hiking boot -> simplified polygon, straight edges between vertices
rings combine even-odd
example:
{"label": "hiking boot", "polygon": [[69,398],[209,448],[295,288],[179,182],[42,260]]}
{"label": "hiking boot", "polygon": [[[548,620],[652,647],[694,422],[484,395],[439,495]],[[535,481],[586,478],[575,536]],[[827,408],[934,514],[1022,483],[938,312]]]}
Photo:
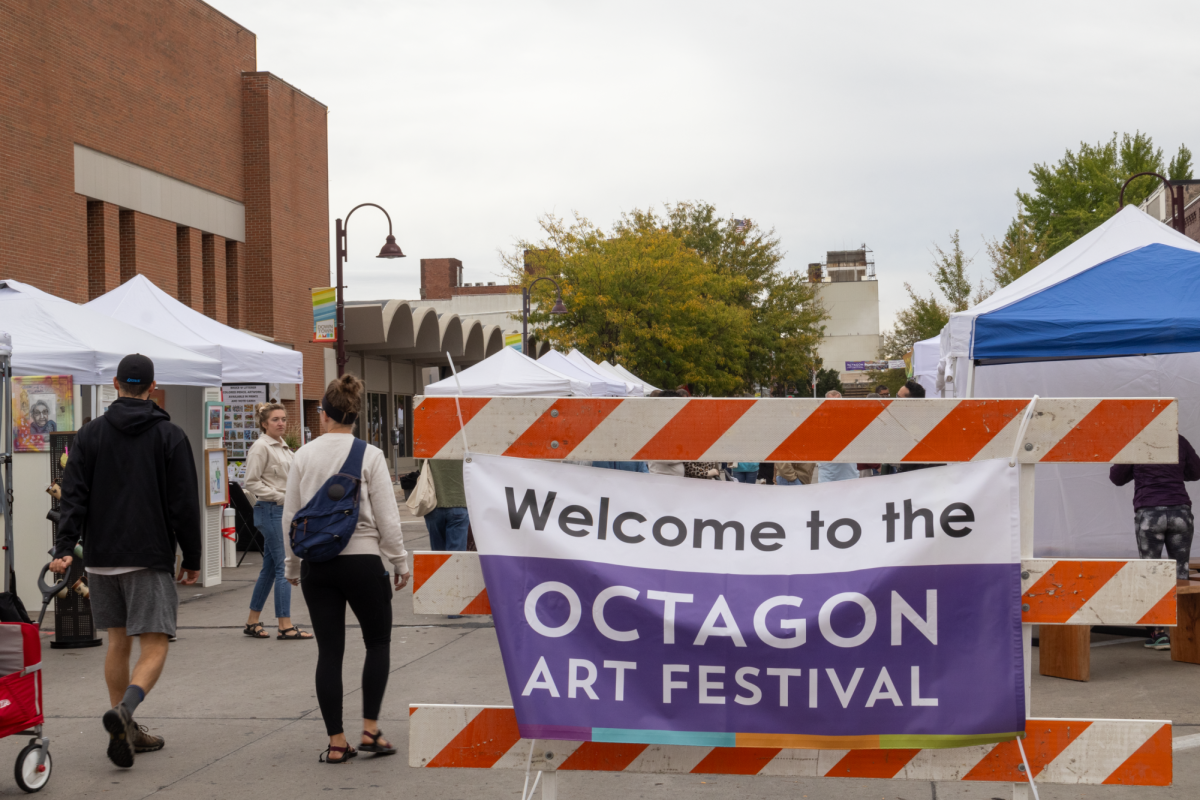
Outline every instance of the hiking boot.
{"label": "hiking boot", "polygon": [[1158,650],[1170,650],[1170,641],[1169,636],[1164,634],[1158,637],[1153,645],[1153,649]]}
{"label": "hiking boot", "polygon": [[141,753],[161,750],[165,745],[165,741],[163,737],[150,734],[146,726],[135,724],[135,732],[133,738],[134,749],[136,753]]}
{"label": "hiking boot", "polygon": [[134,740],[138,730],[127,708],[121,703],[103,714],[102,721],[111,738],[106,752],[110,760],[116,765],[123,768],[131,768],[134,763]]}

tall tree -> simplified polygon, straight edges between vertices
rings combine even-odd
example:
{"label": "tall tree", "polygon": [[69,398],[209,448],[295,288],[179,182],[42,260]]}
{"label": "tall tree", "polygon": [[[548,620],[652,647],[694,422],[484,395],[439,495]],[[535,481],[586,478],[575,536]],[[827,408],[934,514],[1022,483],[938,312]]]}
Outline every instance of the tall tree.
{"label": "tall tree", "polygon": [[984,290],[979,294],[986,296],[996,289],[1006,286],[1044,261],[1046,257],[1046,248],[1043,240],[1039,239],[1032,226],[1028,217],[1020,214],[1011,221],[1003,237],[994,238],[990,241],[985,241],[986,253],[991,264],[990,276],[994,286],[991,290]]}
{"label": "tall tree", "polygon": [[[1016,193],[1035,238],[1044,244],[1046,257],[1051,256],[1096,227],[1117,212],[1121,187],[1130,176],[1140,172],[1164,172],[1163,150],[1155,147],[1150,136],[1139,131],[1134,134],[1113,134],[1111,141],[1092,144],[1081,142],[1078,151],[1067,150],[1058,164],[1036,164],[1030,172],[1034,182],[1034,191]],[[1139,205],[1160,183],[1155,177],[1147,176],[1132,181],[1125,194],[1125,204]],[[1191,175],[1191,152],[1181,144],[1178,154],[1171,160],[1168,178],[1180,178]]]}
{"label": "tall tree", "polygon": [[1192,152],[1185,145],[1181,144],[1177,155],[1173,157],[1169,165],[1168,170],[1167,177],[1172,180],[1193,180]]}
{"label": "tall tree", "polygon": [[962,252],[959,231],[951,234],[948,249],[934,243],[931,253],[933,260],[930,276],[943,295],[942,301],[932,293],[927,297],[921,296],[906,282],[904,286],[909,298],[909,305],[897,313],[895,325],[891,331],[885,332],[881,338],[880,357],[891,360],[904,358],[916,342],[936,336],[949,321],[950,313],[968,309],[971,298],[971,277],[966,273],[974,259]]}
{"label": "tall tree", "polygon": [[[601,231],[582,218],[569,225],[550,215],[539,220],[545,236],[541,242],[519,242],[516,252],[502,256],[517,280],[527,284],[538,274],[562,275],[565,280],[564,297],[570,312],[559,318],[538,311],[530,318],[543,325],[543,337],[564,347],[577,347],[592,358],[619,359],[625,366],[657,385],[674,386],[683,381],[711,394],[745,393],[808,373],[827,316],[813,283],[779,269],[783,255],[773,231],[764,231],[752,222],[720,218],[712,205],[701,203],[680,203],[666,206],[663,216],[650,209],[625,213],[610,232]],[[722,324],[735,325],[737,330],[711,329],[706,353],[696,352],[704,344],[676,334]],[[552,304],[545,282],[535,288]]]}
{"label": "tall tree", "polygon": [[951,310],[947,305],[939,301],[932,293],[927,297],[921,297],[906,281],[904,285],[910,301],[908,306],[897,313],[895,325],[891,331],[885,332],[881,339],[881,357],[887,359],[901,359],[907,355],[915,343],[938,335],[949,321]]}
{"label": "tall tree", "polygon": [[937,286],[942,290],[952,312],[966,310],[970,303],[971,283],[966,271],[974,258],[965,256],[961,247],[959,231],[955,230],[951,235],[949,252],[938,245],[934,244],[934,269],[931,274]]}

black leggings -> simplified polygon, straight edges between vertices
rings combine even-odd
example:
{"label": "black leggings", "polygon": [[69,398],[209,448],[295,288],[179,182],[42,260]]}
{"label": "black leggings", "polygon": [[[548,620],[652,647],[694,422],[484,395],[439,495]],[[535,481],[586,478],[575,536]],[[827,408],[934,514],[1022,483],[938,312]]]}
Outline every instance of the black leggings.
{"label": "black leggings", "polygon": [[378,719],[389,675],[392,618],[392,592],[389,576],[380,557],[375,555],[343,555],[321,563],[302,562],[301,588],[309,611],[318,650],[316,673],[316,692],[328,736],[343,733],[343,692],[342,675],[346,628],[346,608],[347,602],[361,626],[366,653],[362,676],[363,719]]}

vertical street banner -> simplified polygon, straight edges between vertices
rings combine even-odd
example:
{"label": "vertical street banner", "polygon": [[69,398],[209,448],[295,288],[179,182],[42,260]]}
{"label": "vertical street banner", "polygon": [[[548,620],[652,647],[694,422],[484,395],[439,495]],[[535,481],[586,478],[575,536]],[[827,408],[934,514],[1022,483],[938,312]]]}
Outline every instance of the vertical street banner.
{"label": "vertical street banner", "polygon": [[467,501],[520,732],[526,738],[684,745],[850,749],[955,747],[1012,739],[1025,728],[1020,606],[1018,473],[1005,460],[960,464],[902,474],[796,487],[750,485],[643,474],[471,453],[465,463]]}
{"label": "vertical street banner", "polygon": [[314,324],[314,342],[329,342],[336,341],[336,287],[320,287],[311,289]]}

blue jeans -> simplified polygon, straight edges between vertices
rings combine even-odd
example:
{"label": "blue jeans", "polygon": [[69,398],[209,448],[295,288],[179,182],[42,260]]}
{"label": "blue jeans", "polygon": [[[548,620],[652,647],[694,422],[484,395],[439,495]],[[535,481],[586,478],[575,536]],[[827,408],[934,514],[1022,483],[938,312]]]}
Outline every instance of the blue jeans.
{"label": "blue jeans", "polygon": [[430,549],[436,551],[466,551],[467,545],[469,519],[467,507],[437,507],[424,517],[425,522],[430,538]]}
{"label": "blue jeans", "polygon": [[752,472],[740,472],[736,471],[732,472],[733,480],[746,484],[757,484],[758,472],[756,470]]}
{"label": "blue jeans", "polygon": [[595,468],[601,468],[640,473],[648,473],[648,466],[646,462],[636,461],[593,461],[591,465]]}
{"label": "blue jeans", "polygon": [[263,537],[263,564],[253,590],[250,606],[251,611],[261,612],[274,584],[275,596],[274,600],[276,617],[290,617],[291,584],[285,579],[285,556],[283,542],[282,519],[283,505],[259,503],[254,506],[254,524]]}
{"label": "blue jeans", "polygon": [[800,479],[796,479],[791,481],[787,480],[780,476],[776,476],[775,481],[776,485],[785,486],[797,486],[804,485]]}

